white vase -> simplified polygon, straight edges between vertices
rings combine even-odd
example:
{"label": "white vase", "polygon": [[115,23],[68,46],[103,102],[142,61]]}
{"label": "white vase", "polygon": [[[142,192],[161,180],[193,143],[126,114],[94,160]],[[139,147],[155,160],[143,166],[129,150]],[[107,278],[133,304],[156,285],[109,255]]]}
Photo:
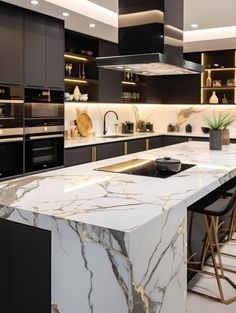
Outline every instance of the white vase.
{"label": "white vase", "polygon": [[80,95],[81,94],[80,91],[79,87],[77,85],[74,90],[73,97],[74,95],[74,100],[77,101],[79,101]]}
{"label": "white vase", "polygon": [[206,87],[212,87],[212,84],[211,73],[212,72],[208,71],[208,76],[206,80]]}
{"label": "white vase", "polygon": [[219,100],[217,96],[216,97],[216,93],[217,92],[213,91],[212,95],[209,100],[209,103],[212,104],[218,104],[219,102]]}

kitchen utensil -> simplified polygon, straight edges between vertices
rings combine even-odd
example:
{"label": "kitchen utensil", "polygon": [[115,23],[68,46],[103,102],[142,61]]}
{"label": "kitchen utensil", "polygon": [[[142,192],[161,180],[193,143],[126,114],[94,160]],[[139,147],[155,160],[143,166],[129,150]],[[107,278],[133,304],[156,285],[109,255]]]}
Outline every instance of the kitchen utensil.
{"label": "kitchen utensil", "polygon": [[177,159],[173,159],[170,157],[163,157],[165,158],[160,158],[155,160],[156,166],[158,171],[165,172],[174,172],[176,173],[180,171],[181,167],[181,161]]}
{"label": "kitchen utensil", "polygon": [[206,134],[208,134],[210,130],[210,128],[208,127],[201,127],[202,132]]}
{"label": "kitchen utensil", "polygon": [[83,113],[78,114],[77,119],[77,126],[81,136],[86,137],[88,137],[92,135],[93,125],[91,120],[87,113],[83,112]]}
{"label": "kitchen utensil", "polygon": [[84,101],[84,102],[88,101],[88,94],[81,94],[79,98],[80,101]]}
{"label": "kitchen utensil", "polygon": [[129,121],[124,122],[126,123],[122,123],[122,133],[133,133],[134,131],[134,123],[129,122]]}

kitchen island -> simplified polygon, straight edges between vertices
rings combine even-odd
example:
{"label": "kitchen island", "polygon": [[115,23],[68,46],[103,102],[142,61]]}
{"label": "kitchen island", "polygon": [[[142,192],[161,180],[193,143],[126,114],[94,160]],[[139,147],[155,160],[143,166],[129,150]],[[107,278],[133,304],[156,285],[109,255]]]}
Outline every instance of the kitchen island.
{"label": "kitchen island", "polygon": [[[236,145],[225,146],[222,151],[209,151],[209,143],[201,142],[190,142],[73,167],[53,171],[0,183],[0,218],[50,231],[52,240],[52,300],[54,312],[69,313],[79,312],[84,313],[185,313],[187,283],[186,252],[186,225],[187,207],[230,179],[236,176]],[[174,157],[185,163],[196,164],[194,167],[165,179],[95,171],[97,168],[133,159],[155,159],[164,156]]]}

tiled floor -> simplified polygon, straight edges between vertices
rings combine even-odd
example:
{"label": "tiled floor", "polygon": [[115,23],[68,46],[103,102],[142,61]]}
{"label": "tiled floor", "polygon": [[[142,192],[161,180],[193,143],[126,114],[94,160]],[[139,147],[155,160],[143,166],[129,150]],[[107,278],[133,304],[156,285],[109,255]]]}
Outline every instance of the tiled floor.
{"label": "tiled floor", "polygon": [[[188,292],[187,303],[187,313],[236,313],[236,302],[229,305],[225,305],[205,298]],[[195,278],[191,282],[189,286],[191,289],[193,284],[197,284],[199,286],[198,291],[202,292],[203,290],[210,295],[217,295],[218,297],[217,289],[215,281],[215,278],[200,274],[197,274]],[[224,251],[236,255],[236,240],[230,244],[226,244],[222,249]],[[230,266],[236,270],[236,258],[223,257],[223,263]],[[221,284],[226,287],[226,295],[230,297],[232,296],[236,296],[236,290],[227,284],[225,284],[224,279]],[[225,272],[225,275],[229,277],[236,285],[236,274],[234,274],[229,272]],[[205,269],[209,270],[209,267]]]}

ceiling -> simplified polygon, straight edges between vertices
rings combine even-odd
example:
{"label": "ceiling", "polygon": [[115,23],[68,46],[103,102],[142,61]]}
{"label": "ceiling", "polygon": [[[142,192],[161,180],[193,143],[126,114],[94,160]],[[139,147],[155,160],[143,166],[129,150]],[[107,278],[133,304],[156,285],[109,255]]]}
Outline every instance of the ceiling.
{"label": "ceiling", "polygon": [[[236,0],[184,0],[184,29],[186,34],[185,39],[185,51],[197,51],[215,49],[231,49],[236,48]],[[65,20],[65,27],[69,29],[107,40],[114,42],[118,42],[118,31],[117,33],[118,18],[117,14],[118,10],[118,0],[39,0],[39,5],[32,5],[29,0],[7,0],[3,2],[6,2],[17,5]],[[202,30],[217,28],[211,32],[215,35],[211,38],[208,31]],[[66,11],[70,13],[69,17],[63,17],[62,13]],[[198,29],[196,30],[191,27],[191,24],[198,24]],[[97,27],[93,28],[89,27],[89,23],[95,23]],[[235,26],[235,28],[230,28],[230,26]]]}
{"label": "ceiling", "polygon": [[192,30],[191,24],[198,24],[200,29],[217,28],[219,27],[236,26],[236,0],[184,0],[184,30],[189,31],[187,30]]}

